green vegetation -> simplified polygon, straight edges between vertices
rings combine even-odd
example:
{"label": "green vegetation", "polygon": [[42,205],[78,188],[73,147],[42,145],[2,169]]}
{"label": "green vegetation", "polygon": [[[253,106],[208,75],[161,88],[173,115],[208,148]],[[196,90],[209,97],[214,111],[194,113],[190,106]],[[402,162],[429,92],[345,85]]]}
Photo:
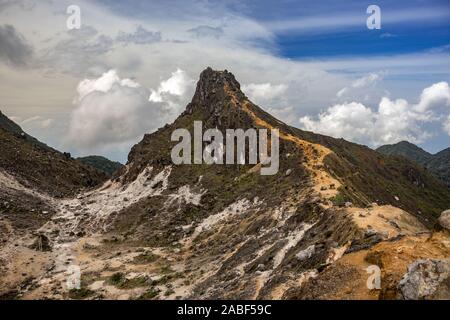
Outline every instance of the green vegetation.
{"label": "green vegetation", "polygon": [[95,168],[101,171],[110,177],[118,170],[123,167],[123,164],[113,161],[101,156],[88,156],[84,157],[80,157],[76,159],[78,161]]}
{"label": "green vegetation", "polygon": [[386,155],[403,156],[407,158],[420,164],[424,164],[430,160],[433,156],[429,153],[415,145],[406,141],[403,141],[392,145],[384,145],[378,148],[377,147],[377,151]]}
{"label": "green vegetation", "polygon": [[336,206],[341,207],[345,206],[346,201],[347,202],[351,202],[351,198],[345,194],[342,190],[338,190],[340,191],[333,197],[329,199],[333,202],[333,204]]}
{"label": "green vegetation", "polygon": [[385,145],[378,148],[377,151],[384,154],[394,156],[402,156],[410,160],[422,165],[442,180],[450,187],[450,147],[433,155],[418,147],[408,142],[403,141],[393,145]]}
{"label": "green vegetation", "polygon": [[167,296],[165,297],[169,296],[175,292],[173,289],[169,289],[165,291],[164,296]]}
{"label": "green vegetation", "polygon": [[159,294],[159,290],[158,290],[153,287],[152,287],[149,289],[137,299],[140,300],[150,300],[156,298]]}
{"label": "green vegetation", "polygon": [[160,273],[164,274],[168,274],[173,272],[173,271],[170,266],[171,265],[166,264],[162,266],[161,265],[160,272]]}
{"label": "green vegetation", "polygon": [[330,149],[335,153],[326,157],[324,163],[328,171],[346,186],[346,194],[351,196],[353,204],[360,205],[367,205],[376,201],[379,205],[390,204],[403,209],[411,213],[427,226],[432,227],[443,210],[447,209],[450,202],[450,189],[421,165],[415,163],[403,157],[388,156],[361,145],[334,138],[303,131],[295,128],[291,128],[293,133],[303,139],[311,142],[321,144]]}
{"label": "green vegetation", "polygon": [[152,252],[146,252],[137,256],[133,259],[133,263],[136,264],[146,264],[154,262],[159,258],[159,256],[151,253]]}
{"label": "green vegetation", "polygon": [[94,293],[94,292],[86,288],[82,287],[79,289],[71,289],[68,294],[70,299],[78,300],[82,300],[87,298],[93,295]]}
{"label": "green vegetation", "polygon": [[145,276],[141,276],[131,279],[127,279],[123,273],[119,272],[114,274],[107,279],[107,283],[116,287],[120,289],[129,289],[133,288],[146,286],[148,283],[148,278]]}

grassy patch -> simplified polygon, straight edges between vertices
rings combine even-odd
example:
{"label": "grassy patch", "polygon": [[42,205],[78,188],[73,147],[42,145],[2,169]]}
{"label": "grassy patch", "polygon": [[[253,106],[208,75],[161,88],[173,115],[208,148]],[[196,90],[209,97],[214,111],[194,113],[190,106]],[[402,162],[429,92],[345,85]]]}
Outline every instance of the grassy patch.
{"label": "grassy patch", "polygon": [[335,206],[341,207],[345,206],[346,201],[347,202],[351,202],[351,198],[346,195],[345,193],[340,190],[339,191],[334,197],[330,198],[330,199]]}
{"label": "grassy patch", "polygon": [[160,272],[162,274],[168,274],[173,272],[173,271],[170,266],[171,265],[163,265],[162,267],[161,265]]}
{"label": "grassy patch", "polygon": [[152,285],[156,286],[159,285],[163,285],[176,279],[185,277],[184,276],[184,274],[180,272],[175,272],[177,273],[173,273],[167,274],[161,277],[160,279],[152,281]]}
{"label": "grassy patch", "polygon": [[132,279],[127,279],[123,273],[119,272],[114,274],[107,279],[107,283],[116,287],[120,289],[131,289],[133,288],[146,286],[148,283],[148,278],[144,276],[137,277]]}
{"label": "grassy patch", "polygon": [[166,297],[171,295],[172,294],[176,292],[172,289],[168,289],[164,294],[165,297],[166,295]]}
{"label": "grassy patch", "polygon": [[138,296],[138,300],[150,300],[156,298],[159,294],[159,290],[158,290],[153,287],[152,287],[149,289],[139,297]]}
{"label": "grassy patch", "polygon": [[146,264],[154,262],[159,258],[159,256],[151,253],[150,252],[146,252],[137,256],[133,259],[133,263],[136,264]]}
{"label": "grassy patch", "polygon": [[94,292],[86,288],[83,287],[79,289],[71,289],[68,294],[70,299],[78,300],[82,300],[87,298],[93,295],[94,293]]}

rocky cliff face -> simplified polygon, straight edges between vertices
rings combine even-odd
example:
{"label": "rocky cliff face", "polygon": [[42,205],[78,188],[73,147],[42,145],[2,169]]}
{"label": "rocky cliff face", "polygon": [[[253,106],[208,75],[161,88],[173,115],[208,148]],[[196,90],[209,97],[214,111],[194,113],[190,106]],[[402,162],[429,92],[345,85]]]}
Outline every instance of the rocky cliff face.
{"label": "rocky cliff face", "polygon": [[[25,298],[121,298],[160,299],[169,298],[316,299],[350,298],[361,299],[397,298],[399,293],[398,283],[407,270],[408,265],[418,259],[445,259],[448,255],[448,231],[433,232],[432,228],[441,212],[450,204],[450,192],[439,182],[419,167],[404,161],[400,164],[363,146],[295,129],[276,119],[251,102],[240,90],[239,84],[230,72],[208,69],[201,73],[194,97],[183,113],[175,122],[145,136],[130,152],[127,165],[100,188],[79,194],[76,198],[58,200],[39,193],[34,196],[49,204],[54,213],[52,220],[38,229],[39,239],[32,235],[11,237],[3,246],[3,275],[0,279],[4,295]],[[194,121],[202,121],[204,129],[279,129],[280,159],[278,174],[268,176],[260,175],[261,164],[212,164],[173,165],[170,155],[172,147],[171,134],[176,128],[186,128],[192,133]],[[36,263],[33,273],[21,278],[14,274],[14,268],[22,267],[20,259],[24,254],[33,255]],[[368,288],[365,268],[378,265],[383,277],[380,288]],[[81,271],[81,287],[67,287],[67,278],[76,267]],[[42,243],[43,236],[52,251],[36,252],[36,243]],[[8,219],[4,225],[14,232]]]}

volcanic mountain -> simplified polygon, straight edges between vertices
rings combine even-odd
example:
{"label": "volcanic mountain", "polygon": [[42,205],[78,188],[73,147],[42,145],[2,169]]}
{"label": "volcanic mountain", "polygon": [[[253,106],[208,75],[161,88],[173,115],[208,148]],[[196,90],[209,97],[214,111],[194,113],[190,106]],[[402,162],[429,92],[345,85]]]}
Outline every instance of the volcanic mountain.
{"label": "volcanic mountain", "polygon": [[[408,298],[415,293],[407,267],[415,263],[431,264],[432,288],[418,298],[448,298],[448,231],[436,223],[440,213],[450,207],[450,190],[420,166],[406,160],[384,155],[363,146],[290,127],[251,102],[240,90],[240,85],[230,72],[207,69],[201,73],[193,99],[175,121],[144,137],[130,152],[127,164],[99,188],[79,193],[75,198],[54,199],[41,190],[33,191],[56,212],[34,235],[16,235],[7,218],[3,223],[11,234],[0,249],[0,291],[3,296],[28,299],[39,298],[186,299],[375,299]],[[260,175],[261,165],[219,164],[173,164],[170,151],[178,143],[171,140],[174,129],[188,129],[193,135],[194,121],[202,121],[204,129],[279,129],[279,172],[274,175]],[[368,288],[366,268],[374,265],[381,269],[382,280],[379,288]],[[75,276],[78,269],[82,280],[73,288],[66,279]],[[33,256],[33,269],[27,268],[22,259]],[[36,249],[36,238],[47,247],[46,251]],[[32,270],[24,276],[19,276],[15,270]],[[14,181],[25,189],[23,182]]]}
{"label": "volcanic mountain", "polygon": [[401,156],[424,166],[443,181],[450,187],[450,148],[445,149],[435,154],[431,154],[413,144],[406,141],[404,141],[391,145],[385,145],[378,148],[377,151],[384,154],[395,156]]}

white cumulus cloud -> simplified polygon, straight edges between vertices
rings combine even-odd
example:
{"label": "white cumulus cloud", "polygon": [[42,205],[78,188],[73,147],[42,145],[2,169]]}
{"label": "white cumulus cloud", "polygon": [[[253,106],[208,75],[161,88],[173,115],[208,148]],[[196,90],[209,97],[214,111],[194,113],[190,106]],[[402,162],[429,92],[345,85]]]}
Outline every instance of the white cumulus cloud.
{"label": "white cumulus cloud", "polygon": [[375,119],[375,115],[370,108],[367,107],[360,103],[352,102],[353,103],[335,105],[331,107],[325,112],[318,115],[318,119],[315,120],[307,116],[300,118],[300,123],[304,129],[337,137],[344,137],[352,141],[362,142],[360,138],[365,138],[370,137],[373,131]]}
{"label": "white cumulus cloud", "polygon": [[94,79],[85,79],[79,83],[77,87],[78,97],[79,100],[83,99],[84,97],[93,92],[96,91],[105,93],[111,90],[114,85],[118,85],[126,87],[135,88],[139,87],[139,84],[130,79],[120,79],[118,75],[116,70],[110,70],[98,78]]}
{"label": "white cumulus cloud", "polygon": [[353,81],[351,83],[348,87],[345,87],[338,91],[336,95],[339,98],[347,96],[351,94],[354,96],[358,94],[365,93],[367,92],[367,87],[372,87],[377,83],[382,80],[384,74],[380,73],[370,73]]}
{"label": "white cumulus cloud", "polygon": [[[434,112],[450,104],[450,97],[448,83],[441,82],[424,89],[422,93],[418,104],[411,104],[403,99],[392,100],[387,97],[383,97],[375,111],[361,103],[355,102],[334,105],[314,118],[307,116],[300,118],[299,122],[304,129],[321,133],[373,146],[405,140],[415,143],[420,143],[425,141],[433,135],[424,129],[424,123],[437,121],[441,118]],[[447,130],[445,122],[443,127]]]}
{"label": "white cumulus cloud", "polygon": [[[158,91],[150,90],[131,79],[121,78],[115,70],[111,70],[94,79],[85,79],[78,84],[77,88],[78,96],[75,102],[75,108],[72,113],[69,127],[68,142],[79,150],[87,152],[91,150],[110,150],[116,148],[127,149],[145,133],[153,131],[164,124],[173,120],[178,115],[181,104],[177,103],[186,92],[186,87],[182,83],[186,76],[182,70],[178,69],[169,79],[161,82]],[[154,92],[158,92],[161,99],[148,99]]]}
{"label": "white cumulus cloud", "polygon": [[161,82],[157,90],[151,90],[151,94],[148,101],[158,102],[162,102],[168,99],[168,96],[183,96],[186,92],[188,88],[194,84],[194,80],[189,77],[186,72],[178,68],[176,71],[172,73],[171,77]]}
{"label": "white cumulus cloud", "polygon": [[416,105],[415,109],[420,112],[426,111],[434,107],[450,106],[450,90],[449,86],[447,82],[439,82],[429,87],[424,89],[421,95],[420,101],[418,105]]}
{"label": "white cumulus cloud", "polygon": [[252,83],[250,84],[242,86],[242,91],[252,100],[257,103],[262,103],[280,96],[287,91],[287,85],[283,84],[273,85],[270,83],[264,83],[258,84]]}
{"label": "white cumulus cloud", "polygon": [[381,79],[381,76],[379,74],[375,73],[372,73],[368,75],[355,80],[355,81],[352,82],[352,87],[356,88],[360,88],[365,87],[376,82]]}

